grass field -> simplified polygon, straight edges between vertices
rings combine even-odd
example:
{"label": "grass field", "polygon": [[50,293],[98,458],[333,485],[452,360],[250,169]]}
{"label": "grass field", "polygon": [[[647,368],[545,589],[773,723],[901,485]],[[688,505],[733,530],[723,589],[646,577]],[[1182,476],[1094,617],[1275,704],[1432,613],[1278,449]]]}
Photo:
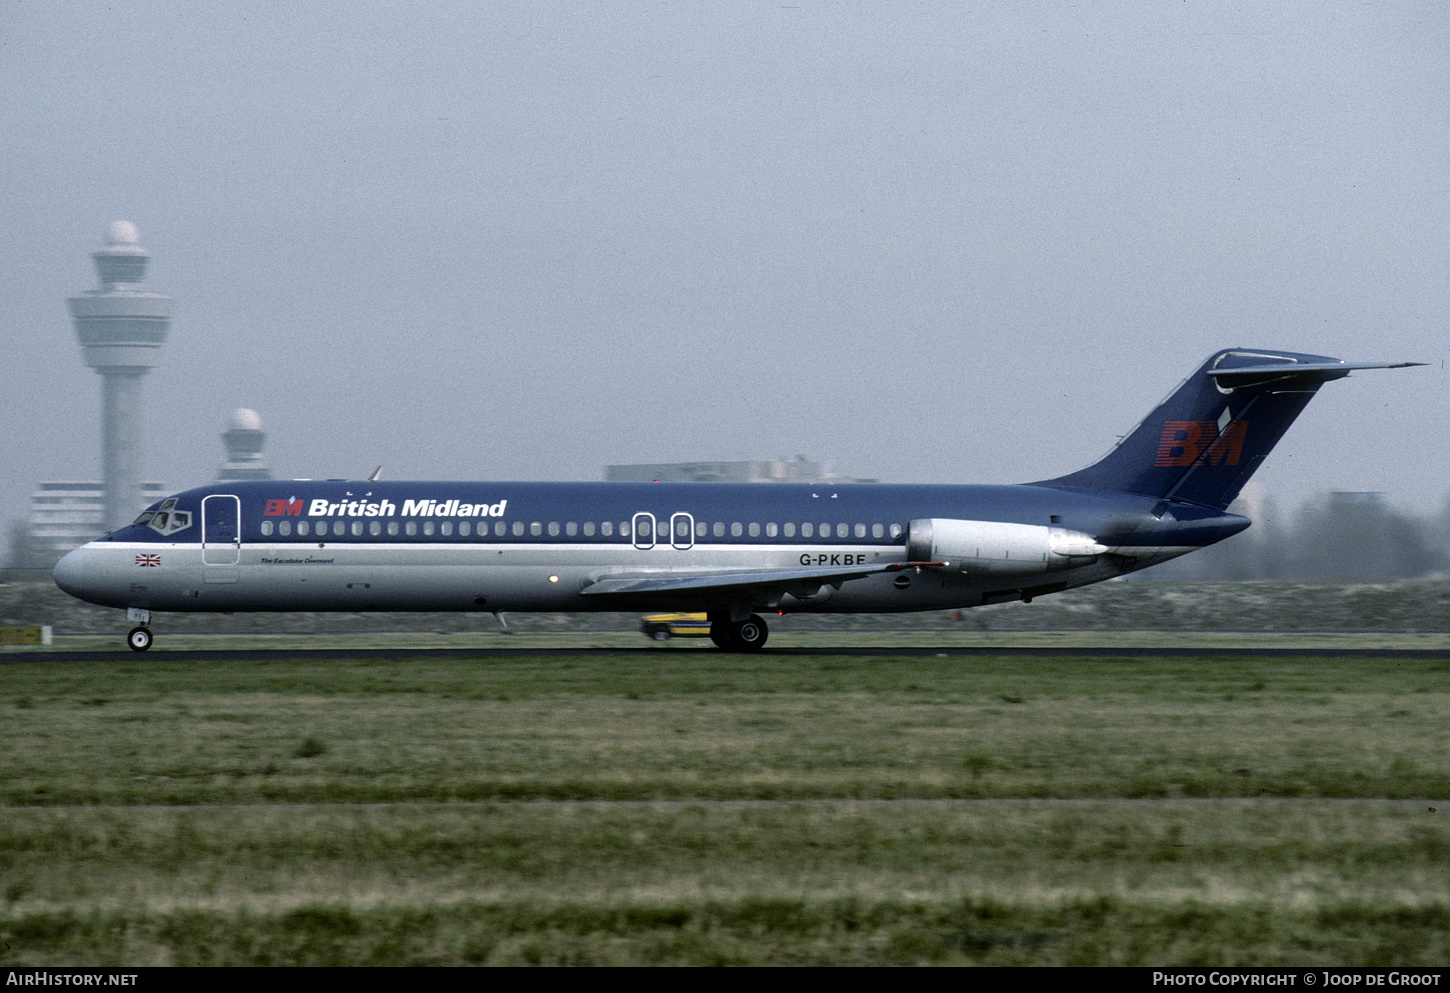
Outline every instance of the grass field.
{"label": "grass field", "polygon": [[732,655],[643,646],[607,653],[388,660],[179,661],[157,651],[77,664],[17,653],[0,657],[0,964],[771,964],[1442,964],[1450,959],[1449,659],[1170,657]]}

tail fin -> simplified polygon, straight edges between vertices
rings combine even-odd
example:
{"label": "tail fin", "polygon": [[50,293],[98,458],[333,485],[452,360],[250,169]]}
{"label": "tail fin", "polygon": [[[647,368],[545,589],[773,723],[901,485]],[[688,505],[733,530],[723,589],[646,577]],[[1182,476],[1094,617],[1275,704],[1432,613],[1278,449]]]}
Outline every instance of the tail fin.
{"label": "tail fin", "polygon": [[1329,357],[1272,351],[1233,349],[1216,352],[1098,463],[1039,485],[1136,493],[1224,510],[1324,382],[1347,376],[1351,370],[1410,366],[1422,363],[1346,363]]}

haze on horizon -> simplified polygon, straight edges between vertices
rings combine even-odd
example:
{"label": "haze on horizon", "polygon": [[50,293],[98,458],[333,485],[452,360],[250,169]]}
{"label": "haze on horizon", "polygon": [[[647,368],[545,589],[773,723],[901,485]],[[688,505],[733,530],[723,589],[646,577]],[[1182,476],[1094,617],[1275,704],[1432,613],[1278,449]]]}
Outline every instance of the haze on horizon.
{"label": "haze on horizon", "polygon": [[1018,482],[1064,473],[1094,460],[1209,353],[1222,346],[1274,347],[1356,360],[1423,361],[1428,368],[1362,373],[1325,387],[1255,479],[1286,508],[1325,490],[1377,491],[1416,513],[1438,513],[1450,488],[1446,316],[1450,311],[1450,10],[1436,3],[1204,5],[912,4],[297,3],[140,2],[116,8],[0,1],[1,126],[10,140],[0,170],[9,205],[0,276],[10,346],[5,360],[0,521],[23,519],[38,481],[100,478],[99,378],[82,363],[64,300],[97,286],[91,259],[110,221],[133,221],[152,256],[147,286],[177,300],[161,364],[146,377],[145,476],[182,488],[210,480],[225,457],[219,435],[235,407],[258,410],[278,476],[364,477],[380,463],[387,478],[598,479],[606,463],[812,457],[844,474],[900,482]]}

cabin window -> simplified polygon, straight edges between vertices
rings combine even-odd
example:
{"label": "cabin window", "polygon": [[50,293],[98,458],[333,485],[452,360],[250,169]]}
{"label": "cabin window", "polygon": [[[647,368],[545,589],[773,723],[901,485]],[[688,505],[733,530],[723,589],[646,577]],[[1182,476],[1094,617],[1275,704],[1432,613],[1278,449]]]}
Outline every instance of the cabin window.
{"label": "cabin window", "polygon": [[310,523],[304,520],[298,522],[298,532],[299,536],[307,536],[310,531]]}
{"label": "cabin window", "polygon": [[760,525],[758,522],[751,522],[748,526],[748,533],[750,537],[759,537],[761,532]]}
{"label": "cabin window", "polygon": [[697,538],[703,538],[708,536],[708,524],[703,521],[697,521],[695,525],[695,533]]}
{"label": "cabin window", "polygon": [[807,522],[802,525],[801,530],[802,537],[812,537],[814,533],[814,529],[811,523]]}
{"label": "cabin window", "polygon": [[387,525],[387,532],[389,536],[397,536],[399,533],[399,523],[395,521],[389,521]]}
{"label": "cabin window", "polygon": [[332,528],[334,536],[344,536],[346,529],[346,523],[341,521],[335,521]]}
{"label": "cabin window", "polygon": [[766,531],[766,536],[773,538],[777,536],[778,532],[778,525],[774,522],[770,522],[765,525]]}
{"label": "cabin window", "polygon": [[896,523],[892,523],[889,528],[890,537],[894,539],[901,537],[903,531],[902,526]]}
{"label": "cabin window", "polygon": [[867,533],[866,525],[862,523],[857,523],[854,527],[854,536],[857,538],[865,538]]}
{"label": "cabin window", "polygon": [[261,534],[265,536],[270,536],[273,532],[273,522],[269,521],[263,521],[260,528]]}
{"label": "cabin window", "polygon": [[442,535],[447,536],[451,536],[453,532],[453,525],[451,521],[445,521],[440,526]]}
{"label": "cabin window", "polygon": [[879,523],[872,524],[872,538],[882,538],[884,534],[884,529],[883,525]]}
{"label": "cabin window", "polygon": [[579,530],[577,522],[571,522],[566,522],[565,529],[566,536],[576,536]]}
{"label": "cabin window", "polygon": [[606,521],[601,524],[601,534],[605,537],[610,537],[613,533],[613,526],[612,522]]}
{"label": "cabin window", "polygon": [[722,522],[715,522],[713,526],[713,533],[716,538],[724,537],[725,533],[725,524]]}
{"label": "cabin window", "polygon": [[471,522],[465,520],[459,523],[459,534],[462,536],[470,536],[472,532]]}
{"label": "cabin window", "polygon": [[631,534],[631,525],[629,521],[620,522],[619,529],[619,533],[621,537],[629,538]]}
{"label": "cabin window", "polygon": [[425,521],[423,525],[423,534],[426,536],[432,536],[435,532],[435,526],[434,522],[430,520],[431,521]]}
{"label": "cabin window", "polygon": [[529,526],[529,532],[532,537],[537,537],[542,535],[542,522],[531,522]]}
{"label": "cabin window", "polygon": [[595,535],[596,528],[595,522],[589,521],[584,523],[583,528],[583,535],[591,537]]}
{"label": "cabin window", "polygon": [[362,521],[354,521],[351,525],[351,531],[354,536],[362,536],[364,528]]}
{"label": "cabin window", "polygon": [[370,536],[379,536],[382,531],[382,522],[375,520],[369,522],[368,528]]}
{"label": "cabin window", "polygon": [[792,522],[786,522],[783,526],[783,533],[785,537],[794,537],[796,532],[796,525]]}
{"label": "cabin window", "polygon": [[415,536],[417,533],[417,522],[411,520],[407,522],[406,521],[405,530],[406,535],[411,536]]}
{"label": "cabin window", "polygon": [[743,534],[743,525],[739,522],[732,522],[730,529],[730,533],[732,537],[741,537]]}
{"label": "cabin window", "polygon": [[494,532],[496,536],[504,536],[506,532],[506,527],[505,522],[501,521],[495,522],[495,528]]}
{"label": "cabin window", "polygon": [[280,534],[286,536],[291,534],[292,530],[292,522],[285,520],[281,520],[278,525],[278,530]]}
{"label": "cabin window", "polygon": [[548,534],[552,537],[557,537],[560,533],[560,526],[558,522],[549,522],[548,527]]}

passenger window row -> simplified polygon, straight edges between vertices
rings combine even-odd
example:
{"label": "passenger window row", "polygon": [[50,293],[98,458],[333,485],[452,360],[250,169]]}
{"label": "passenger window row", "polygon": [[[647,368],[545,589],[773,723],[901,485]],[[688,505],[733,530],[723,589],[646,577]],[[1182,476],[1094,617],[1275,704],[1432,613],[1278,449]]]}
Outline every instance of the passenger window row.
{"label": "passenger window row", "polygon": [[[694,538],[742,537],[845,539],[850,538],[899,539],[905,531],[900,524],[833,523],[713,522],[695,521]],[[297,521],[294,534],[305,537],[346,536],[416,536],[471,537],[475,534],[472,521],[407,520],[383,522],[375,519],[370,521]],[[632,522],[530,522],[492,522],[492,536],[497,537],[589,537],[650,539],[652,535],[649,517],[638,519],[639,534],[634,537]],[[294,523],[286,519],[279,521],[264,520],[261,525],[262,536],[292,536]],[[685,519],[676,519],[673,541],[683,544],[690,541],[689,527]],[[661,541],[671,541],[670,526],[661,522],[658,536]],[[490,532],[490,522],[478,522],[477,537],[487,537]]]}

